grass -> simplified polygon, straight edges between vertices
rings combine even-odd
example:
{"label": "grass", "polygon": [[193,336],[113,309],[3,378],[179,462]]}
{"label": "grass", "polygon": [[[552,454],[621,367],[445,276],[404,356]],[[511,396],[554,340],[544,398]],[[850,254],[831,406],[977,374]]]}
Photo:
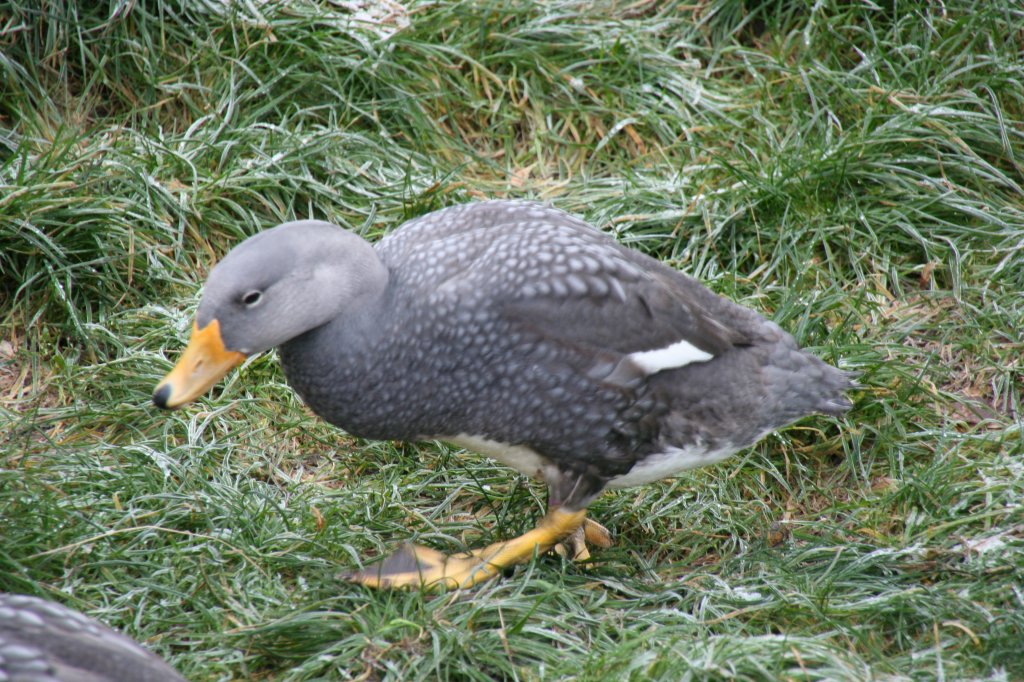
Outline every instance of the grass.
{"label": "grass", "polygon": [[[1024,548],[1022,403],[1024,291],[1024,14],[1013,2],[875,3],[708,0],[696,3],[394,3],[260,2],[37,3],[20,0],[0,8],[0,588],[46,596],[80,609],[144,641],[192,680],[645,680],[722,679],[879,680],[1023,679]],[[600,498],[592,512],[616,534],[616,545],[582,566],[548,556],[468,594],[375,593],[340,581],[338,576],[409,538],[451,551],[525,531],[543,511],[543,490],[518,475],[446,445],[363,442],[314,419],[289,391],[272,353],[253,360],[195,407],[168,415],[148,405],[151,390],[184,345],[202,280],[212,261],[245,236],[293,216],[330,219],[374,239],[423,211],[482,197],[534,197],[557,204],[771,317],[824,357],[862,373],[856,408],[843,420],[810,418],[713,469]]]}

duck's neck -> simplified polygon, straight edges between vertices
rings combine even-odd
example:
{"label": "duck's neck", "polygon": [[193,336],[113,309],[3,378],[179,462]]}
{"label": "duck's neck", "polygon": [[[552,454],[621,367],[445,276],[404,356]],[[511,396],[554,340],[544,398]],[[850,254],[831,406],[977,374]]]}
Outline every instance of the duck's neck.
{"label": "duck's neck", "polygon": [[288,382],[317,415],[355,435],[370,437],[389,437],[369,430],[368,420],[374,399],[371,394],[377,383],[376,378],[388,339],[387,331],[392,313],[387,287],[382,287],[374,297],[370,295],[346,314],[340,316],[281,345],[279,352]]}

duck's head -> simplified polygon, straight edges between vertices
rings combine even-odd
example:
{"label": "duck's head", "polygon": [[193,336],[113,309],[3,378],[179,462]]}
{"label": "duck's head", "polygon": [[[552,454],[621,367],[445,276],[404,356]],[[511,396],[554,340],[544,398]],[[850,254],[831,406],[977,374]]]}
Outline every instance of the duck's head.
{"label": "duck's head", "polygon": [[161,408],[173,409],[191,402],[211,388],[220,378],[247,358],[281,344],[342,315],[383,291],[388,275],[370,245],[360,237],[334,225],[319,221],[288,222],[249,238],[229,252],[210,272],[192,329],[190,341],[174,368],[156,387],[152,401]]}

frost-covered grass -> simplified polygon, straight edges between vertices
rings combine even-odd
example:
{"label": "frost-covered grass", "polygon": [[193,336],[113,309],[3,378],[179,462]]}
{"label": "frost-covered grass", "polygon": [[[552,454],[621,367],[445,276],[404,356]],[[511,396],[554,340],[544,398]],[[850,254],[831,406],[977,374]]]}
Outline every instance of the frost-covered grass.
{"label": "frost-covered grass", "polygon": [[[15,0],[0,9],[0,586],[65,602],[139,638],[194,680],[1018,679],[1024,676],[1024,451],[1021,406],[1024,311],[1024,12],[1015,2],[874,3],[816,2],[580,3],[50,2]],[[826,358],[862,373],[855,408],[845,419],[810,418],[716,468],[599,499],[592,514],[616,533],[616,545],[578,566],[549,555],[468,593],[373,592],[338,580],[342,573],[410,538],[449,551],[519,534],[543,512],[543,490],[520,475],[444,444],[377,443],[355,440],[312,417],[288,390],[273,354],[255,359],[196,406],[169,415],[151,408],[149,395],[185,343],[200,285],[211,262],[246,235],[293,217],[326,218],[374,238],[426,210],[485,197],[531,197],[553,202],[773,318]]]}

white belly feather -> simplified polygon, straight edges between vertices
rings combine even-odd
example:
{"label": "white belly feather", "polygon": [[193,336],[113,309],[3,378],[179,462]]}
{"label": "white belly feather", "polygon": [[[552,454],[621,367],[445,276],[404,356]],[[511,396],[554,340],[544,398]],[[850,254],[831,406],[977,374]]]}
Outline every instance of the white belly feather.
{"label": "white belly feather", "polygon": [[[611,489],[619,489],[642,485],[675,475],[683,471],[720,462],[734,453],[736,449],[731,446],[710,450],[698,443],[684,448],[671,448],[663,452],[649,455],[635,464],[629,472],[610,480],[607,487]],[[554,473],[558,469],[549,460],[530,448],[519,445],[512,445],[469,434],[439,437],[460,447],[492,458],[529,476],[544,480],[546,470]]]}
{"label": "white belly feather", "polygon": [[528,447],[503,443],[478,436],[463,433],[455,436],[443,436],[438,438],[452,443],[458,446],[492,458],[529,476],[542,479],[545,468],[552,467],[550,461]]}
{"label": "white belly feather", "polygon": [[736,451],[732,445],[710,450],[698,443],[692,446],[681,448],[671,448],[663,452],[650,454],[636,463],[629,472],[610,480],[607,486],[610,489],[619,489],[642,485],[673,476],[683,471],[716,463],[728,458]]}

